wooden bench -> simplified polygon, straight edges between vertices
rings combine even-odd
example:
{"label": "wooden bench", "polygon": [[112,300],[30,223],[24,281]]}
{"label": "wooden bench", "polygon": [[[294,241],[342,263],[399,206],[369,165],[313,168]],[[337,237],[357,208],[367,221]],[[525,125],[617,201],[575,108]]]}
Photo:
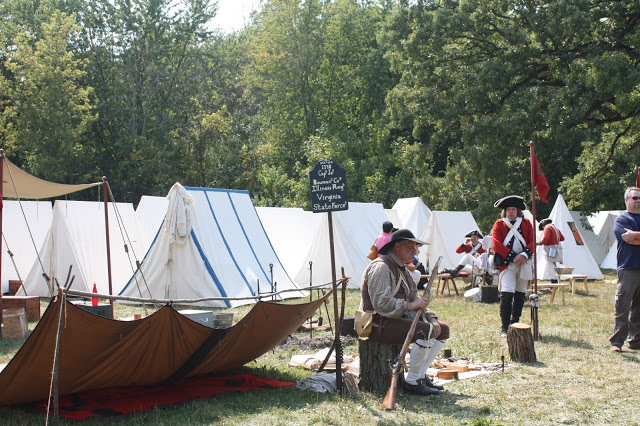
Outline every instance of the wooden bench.
{"label": "wooden bench", "polygon": [[[436,283],[436,289],[435,294],[443,294],[446,287],[450,296],[451,290],[449,284],[450,283],[452,284],[455,291],[456,295],[460,295],[454,278],[448,273],[441,273],[436,276],[438,280]],[[465,279],[470,275],[465,272],[458,273],[456,278],[460,278]]]}
{"label": "wooden bench", "polygon": [[537,285],[538,289],[543,288],[552,288],[551,298],[550,300],[550,304],[553,304],[557,290],[560,289],[561,293],[562,301],[562,305],[565,305],[565,296],[564,289],[570,285],[566,283],[538,283]]}
{"label": "wooden bench", "polygon": [[578,274],[558,274],[558,276],[559,280],[564,279],[570,280],[569,281],[571,285],[572,293],[573,294],[575,294],[576,280],[578,279],[582,279],[584,284],[585,289],[585,293],[588,294],[587,280],[587,276],[586,275]]}

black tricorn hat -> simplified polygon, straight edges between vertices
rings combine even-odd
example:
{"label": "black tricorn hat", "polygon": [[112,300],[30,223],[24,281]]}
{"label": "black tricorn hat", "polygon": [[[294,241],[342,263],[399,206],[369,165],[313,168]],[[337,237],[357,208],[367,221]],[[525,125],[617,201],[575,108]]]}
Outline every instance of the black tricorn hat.
{"label": "black tricorn hat", "polygon": [[429,243],[424,241],[418,240],[410,230],[406,229],[400,229],[393,232],[390,241],[377,251],[381,254],[387,254],[393,247],[395,243],[405,240],[409,240],[421,245],[425,245]]}
{"label": "black tricorn hat", "polygon": [[552,219],[550,218],[546,218],[540,221],[538,227],[540,231],[544,230],[544,227],[547,225],[552,223]]}
{"label": "black tricorn hat", "polygon": [[515,195],[509,195],[495,202],[494,207],[505,209],[509,207],[515,207],[521,210],[525,210],[526,206],[522,197]]}
{"label": "black tricorn hat", "polygon": [[479,230],[475,230],[468,232],[465,236],[465,238],[469,238],[474,235],[481,239],[483,238],[483,236],[480,232]]}

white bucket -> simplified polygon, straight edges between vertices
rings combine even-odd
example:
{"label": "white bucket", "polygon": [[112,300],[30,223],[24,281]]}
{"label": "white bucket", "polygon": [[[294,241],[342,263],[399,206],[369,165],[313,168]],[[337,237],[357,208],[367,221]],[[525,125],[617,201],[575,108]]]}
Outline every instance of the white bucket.
{"label": "white bucket", "polygon": [[465,301],[476,302],[480,302],[481,300],[481,293],[480,288],[472,288],[464,293],[464,295]]}

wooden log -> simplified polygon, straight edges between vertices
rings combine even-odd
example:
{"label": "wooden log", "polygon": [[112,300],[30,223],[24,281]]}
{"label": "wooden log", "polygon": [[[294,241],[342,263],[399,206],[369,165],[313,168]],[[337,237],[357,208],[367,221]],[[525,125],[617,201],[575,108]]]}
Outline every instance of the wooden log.
{"label": "wooden log", "polygon": [[[359,340],[360,376],[359,389],[367,391],[378,392],[385,394],[390,387],[392,373],[390,365],[398,355],[402,349],[402,345],[395,345],[377,342],[370,340]],[[401,386],[403,379],[403,374],[398,375],[398,386]]]}
{"label": "wooden log", "polygon": [[521,323],[514,323],[509,327],[507,335],[507,341],[509,349],[509,354],[512,361],[526,363],[536,362],[536,356],[533,337],[530,325]]}

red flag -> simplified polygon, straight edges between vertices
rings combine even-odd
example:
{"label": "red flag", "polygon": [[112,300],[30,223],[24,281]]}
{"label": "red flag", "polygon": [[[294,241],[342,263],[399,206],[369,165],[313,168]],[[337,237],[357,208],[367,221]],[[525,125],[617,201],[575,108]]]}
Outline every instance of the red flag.
{"label": "red flag", "polygon": [[539,199],[543,202],[548,203],[547,199],[547,195],[550,188],[545,176],[541,168],[537,158],[535,154],[533,154],[533,163],[534,175],[532,176],[533,182],[536,186],[538,190]]}
{"label": "red flag", "polygon": [[640,167],[639,165],[638,169],[636,181],[636,187],[640,188]]}

